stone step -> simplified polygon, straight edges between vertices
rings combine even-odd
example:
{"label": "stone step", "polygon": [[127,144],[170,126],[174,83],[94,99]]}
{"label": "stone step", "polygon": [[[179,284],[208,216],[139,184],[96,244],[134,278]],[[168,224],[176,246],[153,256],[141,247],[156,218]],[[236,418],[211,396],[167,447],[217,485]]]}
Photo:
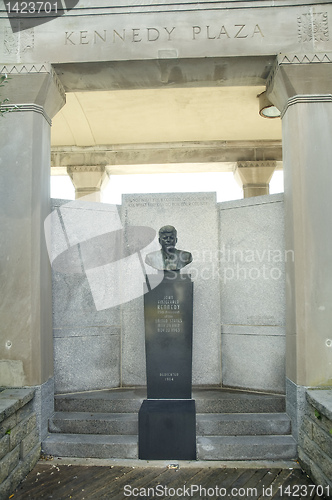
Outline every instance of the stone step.
{"label": "stone step", "polygon": [[237,413],[232,414],[196,414],[196,420],[197,436],[236,436],[243,435],[247,436],[258,435],[286,435],[291,433],[291,422],[288,416],[284,413],[247,413],[243,414]]}
{"label": "stone step", "polygon": [[[290,436],[211,436],[197,438],[197,460],[286,460],[296,458],[296,441]],[[138,441],[137,436],[117,436],[82,434],[50,434],[42,444],[42,454],[62,457],[97,458],[111,458],[138,459]]]}
{"label": "stone step", "polygon": [[[291,459],[296,456],[296,443],[290,435],[290,421],[285,413],[285,398],[281,395],[251,393],[243,391],[219,389],[193,389],[193,396],[196,402],[197,424],[197,457],[201,460],[240,460]],[[143,401],[146,397],[146,390],[142,388],[121,389],[58,395],[54,398],[56,413],[49,423],[51,433],[43,443],[43,453],[56,456],[104,458],[138,458],[138,412]]]}
{"label": "stone step", "polygon": [[53,417],[49,419],[49,432],[53,433],[76,434],[94,434],[117,435],[138,435],[138,413],[99,413],[77,412],[56,412]]}
{"label": "stone step", "polygon": [[113,390],[106,390],[69,394],[55,395],[55,411],[60,412],[64,412],[115,413],[138,413],[138,412],[143,401],[146,397],[146,389],[115,389]]}
{"label": "stone step", "polygon": [[[275,435],[290,434],[290,418],[285,414],[274,413],[270,414],[240,414],[236,413],[234,414],[196,414],[197,428],[197,436],[213,436],[262,435]],[[56,412],[53,417],[49,420],[49,431],[53,433],[76,434],[95,434],[118,435],[137,435],[138,431],[138,413],[99,413],[77,412]]]}
{"label": "stone step", "polygon": [[193,391],[193,397],[196,402],[196,412],[199,413],[280,413],[285,412],[285,397],[282,395],[267,394],[251,393],[243,391],[219,390],[208,389],[204,390]]}
{"label": "stone step", "polygon": [[117,435],[117,436],[89,434],[61,434],[56,433],[48,435],[46,439],[42,442],[42,454],[63,457],[94,458],[107,458],[134,459],[138,459],[138,439],[137,435]]}
{"label": "stone step", "polygon": [[297,455],[297,447],[294,438],[290,436],[206,436],[197,438],[197,458],[200,460],[284,460],[295,459]]}
{"label": "stone step", "polygon": [[[281,395],[250,393],[244,391],[240,391],[220,389],[194,389],[192,397],[196,402],[196,413],[281,413],[285,411],[285,397]],[[143,400],[146,399],[146,390],[142,388],[134,389],[119,389],[59,395],[55,396],[55,410],[67,412],[112,413],[138,413]]]}

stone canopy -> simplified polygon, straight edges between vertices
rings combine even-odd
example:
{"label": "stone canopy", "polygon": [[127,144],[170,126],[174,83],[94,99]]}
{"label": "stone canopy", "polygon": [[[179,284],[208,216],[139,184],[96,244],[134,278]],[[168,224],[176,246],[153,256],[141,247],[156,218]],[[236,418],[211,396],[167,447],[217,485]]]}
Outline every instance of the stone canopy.
{"label": "stone canopy", "polygon": [[[0,187],[2,240],[0,246],[0,318],[6,337],[0,356],[0,375],[8,387],[35,387],[39,416],[38,427],[43,438],[47,432],[47,420],[54,410],[54,339],[52,321],[52,278],[45,241],[50,241],[44,223],[51,211],[49,188],[50,163],[57,172],[70,174],[79,193],[93,192],[96,202],[108,174],[144,169],[150,172],[162,165],[194,165],[195,171],[235,171],[249,197],[268,193],[268,183],[275,168],[283,168],[285,181],[283,209],[285,227],[280,225],[281,215],[270,223],[269,214],[263,221],[272,237],[279,235],[277,244],[295,255],[285,263],[285,284],[278,296],[278,307],[285,306],[285,312],[278,325],[272,324],[269,312],[242,320],[240,331],[247,345],[267,327],[273,327],[273,334],[265,335],[266,351],[277,361],[278,389],[286,387],[287,412],[292,420],[294,438],[305,451],[301,459],[311,467],[315,459],[314,452],[308,459],[303,432],[306,392],[308,388],[327,388],[332,386],[332,290],[331,233],[332,189],[330,161],[332,156],[332,47],[331,32],[332,5],[330,1],[311,2],[306,0],[203,1],[196,4],[186,0],[173,2],[152,0],[143,4],[132,1],[81,0],[72,8],[38,25],[23,13],[9,19],[4,4],[0,9],[0,75],[7,75],[8,80],[1,90],[9,100],[5,117],[0,117]],[[223,384],[230,379],[239,390],[245,387],[244,377],[238,380],[233,372],[222,373],[220,361],[225,356],[224,368],[239,360],[240,343],[234,347],[233,340],[239,341],[237,318],[232,317],[224,330],[218,317],[229,312],[218,298],[227,291],[217,279],[210,288],[204,281],[197,307],[208,305],[205,314],[213,323],[213,334],[206,343],[208,330],[200,330],[205,359],[212,353],[213,361],[206,372],[211,383]],[[222,227],[231,231],[239,208],[236,203],[230,207],[232,217],[220,214],[220,224],[211,238],[207,232],[218,224],[217,216],[207,217],[207,211],[192,205],[195,222],[199,216],[205,217],[199,237],[217,247],[221,241]],[[133,312],[116,310],[118,326],[127,313],[128,319],[118,344],[130,360],[129,369],[139,359],[131,341]],[[246,243],[262,229],[246,201],[243,232],[230,236],[231,244],[237,237]],[[265,120],[258,115],[258,96],[262,91],[281,112],[281,119]],[[240,286],[232,295],[234,315],[243,312],[242,303],[259,296],[252,292],[248,300]],[[181,228],[185,239],[192,237],[192,221]],[[109,216],[101,203],[98,207],[98,221]],[[127,212],[135,223],[139,214],[136,203],[132,210]],[[280,348],[280,330],[285,328],[284,352]],[[270,198],[264,197],[256,204],[268,205]],[[81,220],[82,212],[77,211],[73,220]],[[278,220],[279,232],[270,230]],[[168,212],[160,207],[160,219]],[[81,285],[73,277],[75,291]],[[280,384],[281,362],[285,370]],[[207,299],[212,290],[214,302]],[[65,226],[59,222],[57,231]]]}

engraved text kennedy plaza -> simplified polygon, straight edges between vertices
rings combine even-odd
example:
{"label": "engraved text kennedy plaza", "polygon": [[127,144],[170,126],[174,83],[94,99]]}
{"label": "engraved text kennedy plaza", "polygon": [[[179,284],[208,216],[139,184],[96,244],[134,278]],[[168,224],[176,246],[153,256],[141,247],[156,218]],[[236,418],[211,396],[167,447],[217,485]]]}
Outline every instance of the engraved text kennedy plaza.
{"label": "engraved text kennedy plaza", "polygon": [[156,42],[157,40],[170,41],[175,41],[178,33],[181,38],[186,38],[190,40],[197,40],[202,39],[213,40],[242,39],[265,36],[262,28],[257,24],[251,24],[240,23],[232,25],[220,25],[212,26],[208,25],[204,26],[195,25],[185,30],[175,26],[163,27],[154,27],[128,28],[70,31],[65,31],[64,45],[94,45],[106,43],[118,43],[129,42],[133,43],[146,42]]}

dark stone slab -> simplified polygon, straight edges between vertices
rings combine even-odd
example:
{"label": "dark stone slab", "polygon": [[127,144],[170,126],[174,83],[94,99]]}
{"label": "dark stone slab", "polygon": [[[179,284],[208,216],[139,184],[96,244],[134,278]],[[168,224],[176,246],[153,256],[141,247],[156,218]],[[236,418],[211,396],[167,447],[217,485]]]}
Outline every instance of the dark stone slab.
{"label": "dark stone slab", "polygon": [[196,460],[196,429],[195,400],[147,400],[143,401],[139,414],[139,458],[147,460]]}
{"label": "dark stone slab", "polygon": [[[164,271],[164,278],[160,284],[144,295],[145,335],[147,376],[147,399],[191,399],[192,369],[192,333],[193,311],[193,284],[189,275],[171,271]],[[152,285],[156,275],[146,277]]]}

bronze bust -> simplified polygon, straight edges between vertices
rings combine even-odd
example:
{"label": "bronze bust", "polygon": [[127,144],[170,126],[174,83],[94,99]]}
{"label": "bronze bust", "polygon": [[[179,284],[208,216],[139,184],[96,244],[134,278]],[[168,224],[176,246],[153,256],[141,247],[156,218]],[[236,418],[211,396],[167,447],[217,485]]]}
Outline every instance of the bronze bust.
{"label": "bronze bust", "polygon": [[174,271],[178,271],[187,265],[192,262],[192,256],[190,252],[176,249],[175,247],[177,240],[177,231],[173,226],[167,225],[159,229],[159,242],[161,246],[161,250],[147,254],[145,261],[148,265],[158,270]]}

